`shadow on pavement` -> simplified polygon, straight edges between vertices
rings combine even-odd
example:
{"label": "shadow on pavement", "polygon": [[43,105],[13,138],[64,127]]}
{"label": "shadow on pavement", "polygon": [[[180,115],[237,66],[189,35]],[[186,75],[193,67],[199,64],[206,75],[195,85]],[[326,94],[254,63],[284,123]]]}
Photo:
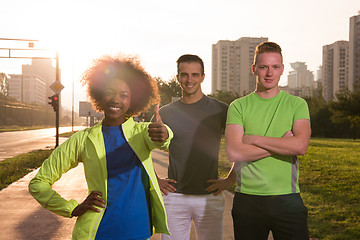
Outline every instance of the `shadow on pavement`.
{"label": "shadow on pavement", "polygon": [[56,234],[60,229],[62,224],[59,220],[57,216],[51,212],[39,206],[33,213],[29,215],[19,223],[16,227],[16,232],[18,232],[18,237],[21,237],[21,239],[55,239]]}

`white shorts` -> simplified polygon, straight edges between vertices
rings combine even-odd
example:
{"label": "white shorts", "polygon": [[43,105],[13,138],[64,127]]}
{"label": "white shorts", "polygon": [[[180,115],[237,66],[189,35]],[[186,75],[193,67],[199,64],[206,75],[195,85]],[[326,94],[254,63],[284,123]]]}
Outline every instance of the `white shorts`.
{"label": "white shorts", "polygon": [[161,240],[188,240],[190,239],[191,222],[193,219],[198,240],[223,240],[223,223],[224,201],[223,192],[216,196],[212,194],[202,195],[188,195],[177,193],[168,193],[167,197],[163,195],[167,215],[169,228],[171,236],[163,234],[161,236]]}

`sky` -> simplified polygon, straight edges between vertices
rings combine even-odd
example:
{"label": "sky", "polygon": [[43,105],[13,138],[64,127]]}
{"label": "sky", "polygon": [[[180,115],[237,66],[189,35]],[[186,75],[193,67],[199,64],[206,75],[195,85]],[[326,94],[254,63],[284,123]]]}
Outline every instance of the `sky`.
{"label": "sky", "polygon": [[[183,0],[179,1],[163,0],[134,0],[130,1],[114,0],[0,0],[0,38],[29,39],[36,39],[35,48],[58,49],[61,72],[61,83],[66,87],[61,91],[63,107],[71,109],[72,103],[72,91],[74,85],[74,106],[78,109],[78,101],[87,100],[79,80],[82,73],[89,65],[93,59],[106,54],[115,55],[119,53],[138,56],[147,72],[153,76],[168,80],[176,75],[176,61],[180,55],[189,53],[199,55],[204,60],[206,77],[201,89],[208,95],[211,91],[211,46],[221,40],[236,40],[242,37],[266,37],[271,41],[277,42],[282,48],[284,57],[285,71],[279,85],[286,85],[288,72],[292,70],[290,63],[298,61],[306,63],[309,70],[314,72],[315,78],[318,66],[322,64],[322,47],[340,40],[349,40],[349,18],[360,13],[360,0],[271,0],[247,0]],[[13,73],[21,73],[21,64],[30,64],[29,61],[17,59],[0,59],[0,72]],[[27,47],[24,42],[0,41],[0,48],[19,47]],[[1,57],[5,53],[0,51]]]}

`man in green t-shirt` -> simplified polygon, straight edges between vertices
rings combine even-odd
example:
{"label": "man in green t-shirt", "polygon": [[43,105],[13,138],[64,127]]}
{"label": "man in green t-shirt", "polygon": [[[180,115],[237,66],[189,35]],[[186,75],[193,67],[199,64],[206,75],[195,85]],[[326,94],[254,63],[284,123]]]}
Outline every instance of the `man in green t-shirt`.
{"label": "man in green t-shirt", "polygon": [[235,163],[235,168],[237,175],[237,185],[232,212],[234,228],[235,239],[266,240],[271,229],[274,239],[309,239],[307,223],[307,210],[300,196],[298,162],[296,156],[305,154],[308,146],[311,133],[308,107],[306,102],[301,98],[293,96],[280,90],[278,84],[284,68],[281,49],[278,44],[271,42],[265,42],[258,45],[255,51],[254,62],[252,69],[253,73],[256,77],[256,91],[234,101],[230,106],[228,112],[225,136],[226,140],[226,148],[229,160]]}

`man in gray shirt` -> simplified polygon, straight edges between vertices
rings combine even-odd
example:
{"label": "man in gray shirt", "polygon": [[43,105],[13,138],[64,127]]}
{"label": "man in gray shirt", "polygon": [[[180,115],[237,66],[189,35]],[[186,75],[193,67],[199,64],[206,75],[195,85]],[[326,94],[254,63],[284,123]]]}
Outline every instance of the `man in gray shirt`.
{"label": "man in gray shirt", "polygon": [[158,117],[173,130],[174,135],[169,148],[169,166],[167,179],[158,179],[160,187],[164,195],[164,199],[171,236],[162,235],[162,240],[189,240],[192,219],[194,221],[197,234],[199,240],[222,240],[224,198],[221,192],[234,184],[236,176],[235,172],[231,170],[226,179],[218,179],[218,158],[221,138],[225,127],[228,105],[203,94],[201,84],[205,78],[203,61],[197,55],[182,55],[177,62],[177,79],[182,89],[182,97],[178,100],[161,108]]}

